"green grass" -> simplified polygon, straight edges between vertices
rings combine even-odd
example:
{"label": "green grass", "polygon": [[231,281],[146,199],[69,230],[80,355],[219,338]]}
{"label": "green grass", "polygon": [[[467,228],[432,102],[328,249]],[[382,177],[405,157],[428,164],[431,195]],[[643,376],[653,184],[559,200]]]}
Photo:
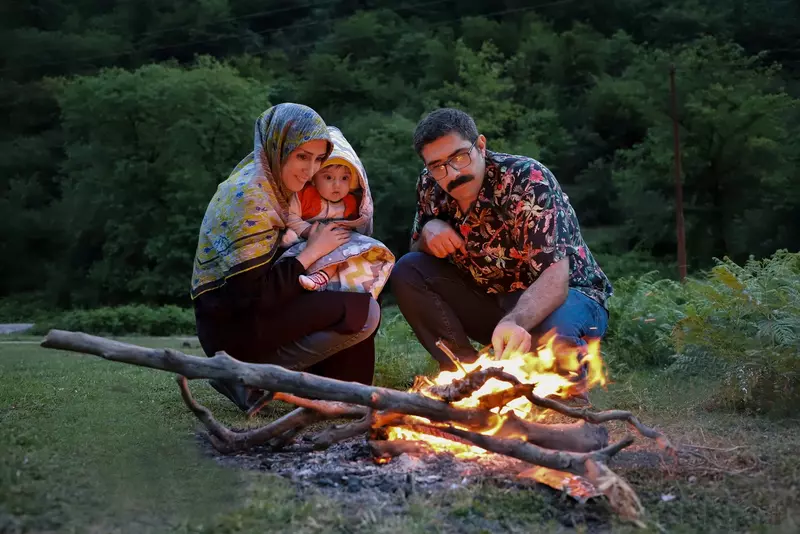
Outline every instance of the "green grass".
{"label": "green grass", "polygon": [[[182,404],[171,374],[109,362],[94,357],[42,349],[33,343],[1,343],[0,356],[0,532],[289,532],[300,534],[319,532],[485,532],[634,531],[599,506],[581,506],[552,492],[502,488],[487,482],[432,496],[399,497],[395,507],[374,510],[348,507],[315,492],[300,495],[290,483],[271,474],[223,468],[202,454],[193,434],[198,425]],[[695,456],[682,457],[680,465],[630,467],[619,470],[642,497],[652,531],[685,532],[792,532],[798,527],[798,484],[800,439],[796,421],[776,421],[702,409],[712,389],[700,379],[689,382],[653,372],[615,377],[615,383],[593,395],[596,405],[634,410],[646,423],[657,425],[677,443],[703,446]],[[433,362],[411,338],[407,325],[389,312],[377,341],[379,353],[376,381],[382,385],[406,388],[415,374],[433,371]],[[196,397],[226,423],[236,426],[249,425],[228,403],[201,380],[191,383]],[[180,340],[167,338],[124,338],[144,346],[181,348]],[[13,339],[38,342],[38,337],[18,335]],[[637,447],[651,450],[652,444],[639,439]],[[671,502],[662,501],[662,494],[676,497]],[[183,351],[201,354],[196,348]]]}

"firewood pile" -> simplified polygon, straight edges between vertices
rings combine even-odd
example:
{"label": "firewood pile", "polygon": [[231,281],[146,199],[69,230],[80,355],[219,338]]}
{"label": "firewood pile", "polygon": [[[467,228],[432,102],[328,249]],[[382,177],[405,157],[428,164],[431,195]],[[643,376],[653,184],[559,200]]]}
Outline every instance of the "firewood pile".
{"label": "firewood pile", "polygon": [[[319,451],[344,440],[364,436],[376,463],[385,463],[402,454],[420,456],[448,452],[465,457],[482,454],[504,455],[532,465],[526,474],[551,485],[557,479],[566,485],[587,484],[606,498],[614,511],[622,518],[641,525],[644,510],[633,488],[607,466],[611,458],[636,440],[632,434],[612,444],[604,423],[623,420],[634,433],[654,441],[666,453],[675,455],[674,447],[662,433],[648,426],[627,410],[597,411],[569,405],[564,399],[605,381],[598,343],[590,343],[589,353],[579,363],[575,353],[557,346],[554,335],[537,352],[499,360],[484,350],[474,364],[458,364],[455,372],[442,372],[434,379],[419,376],[408,392],[331,379],[266,364],[248,364],[221,352],[210,358],[188,355],[172,349],[152,349],[76,332],[50,330],[41,346],[95,355],[108,360],[174,372],[183,401],[205,427],[210,444],[222,454],[233,454],[261,446],[277,452],[290,446],[294,452]],[[193,398],[188,382],[191,378],[233,381],[268,392],[249,410],[252,417],[269,402],[282,401],[297,406],[293,411],[261,427],[237,432],[225,426]],[[447,347],[440,342],[439,347],[448,354]]]}

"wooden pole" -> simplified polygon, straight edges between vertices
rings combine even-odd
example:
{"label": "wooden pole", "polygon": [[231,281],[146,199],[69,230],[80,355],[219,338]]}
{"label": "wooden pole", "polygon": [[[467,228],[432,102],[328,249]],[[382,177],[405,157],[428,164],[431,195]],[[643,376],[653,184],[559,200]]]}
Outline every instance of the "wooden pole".
{"label": "wooden pole", "polygon": [[677,258],[680,281],[684,282],[687,275],[687,266],[685,244],[685,238],[683,204],[681,173],[681,161],[678,116],[675,77],[675,67],[673,63],[670,68],[670,85],[673,126],[674,150],[675,190],[676,223],[677,245]]}

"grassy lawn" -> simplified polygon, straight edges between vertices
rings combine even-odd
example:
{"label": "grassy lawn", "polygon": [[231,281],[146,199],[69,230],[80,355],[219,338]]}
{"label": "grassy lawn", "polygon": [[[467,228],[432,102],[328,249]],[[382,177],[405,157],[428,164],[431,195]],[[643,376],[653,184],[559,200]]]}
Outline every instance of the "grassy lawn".
{"label": "grassy lawn", "polygon": [[[197,423],[182,404],[173,377],[167,373],[108,362],[95,357],[42,349],[35,343],[1,343],[0,356],[0,532],[438,532],[550,532],[567,530],[633,530],[605,513],[600,522],[590,520],[602,506],[586,509],[552,492],[502,488],[487,484],[447,492],[425,499],[416,495],[400,499],[393,510],[356,510],[340,507],[334,499],[313,492],[300,495],[290,483],[271,474],[223,468],[201,453],[194,435]],[[682,456],[679,464],[619,468],[641,496],[653,531],[684,532],[794,532],[800,525],[798,508],[800,435],[796,421],[778,421],[703,410],[710,384],[666,377],[655,372],[622,376],[592,399],[600,407],[628,408],[669,434],[675,443],[696,446]],[[395,387],[407,387],[414,374],[432,371],[432,362],[411,339],[406,325],[388,316],[379,338],[378,383]],[[228,403],[201,380],[191,384],[196,397],[224,421],[237,427],[247,423]],[[182,348],[178,338],[123,338],[144,346]],[[39,341],[38,337],[18,335],[10,340]],[[651,449],[653,445],[640,439],[635,447]],[[183,352],[201,354],[196,347]],[[575,517],[575,529],[567,526]]]}

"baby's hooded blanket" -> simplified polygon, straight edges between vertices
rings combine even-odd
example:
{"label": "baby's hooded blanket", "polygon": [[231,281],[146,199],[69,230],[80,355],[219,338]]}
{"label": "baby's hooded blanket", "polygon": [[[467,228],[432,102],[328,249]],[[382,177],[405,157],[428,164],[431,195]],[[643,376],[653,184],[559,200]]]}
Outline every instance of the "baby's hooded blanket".
{"label": "baby's hooded blanket", "polygon": [[[371,237],[373,229],[373,202],[366,171],[360,159],[340,130],[333,126],[328,126],[328,131],[335,147],[323,167],[336,164],[344,165],[350,168],[351,176],[350,190],[361,195],[358,219],[339,222],[354,230],[349,241],[310,266],[308,272],[314,272],[331,265],[339,265],[339,271],[330,281],[326,289],[333,290],[371,293],[376,300],[387,281],[395,262],[395,256],[383,243]],[[306,246],[306,242],[302,241],[290,247],[282,256],[289,257],[298,255]]]}

